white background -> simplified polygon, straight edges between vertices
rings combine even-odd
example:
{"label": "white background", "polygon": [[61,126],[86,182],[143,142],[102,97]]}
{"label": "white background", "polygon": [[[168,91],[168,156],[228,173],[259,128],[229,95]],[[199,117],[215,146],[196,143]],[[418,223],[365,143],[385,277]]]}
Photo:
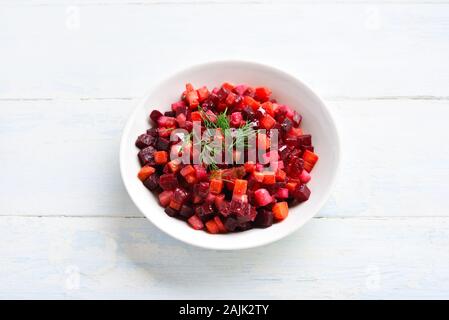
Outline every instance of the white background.
{"label": "white background", "polygon": [[[449,298],[449,1],[390,1],[186,1],[116,0],[112,1],[0,0],[0,298],[405,298]],[[119,175],[118,162],[119,139],[124,123],[138,100],[152,84],[178,69],[200,62],[230,58],[252,60],[277,66],[297,76],[322,96],[337,116],[343,144],[342,172],[332,197],[316,217],[294,235],[266,247],[238,252],[219,252],[197,249],[173,240],[158,230],[139,213],[126,194]]]}

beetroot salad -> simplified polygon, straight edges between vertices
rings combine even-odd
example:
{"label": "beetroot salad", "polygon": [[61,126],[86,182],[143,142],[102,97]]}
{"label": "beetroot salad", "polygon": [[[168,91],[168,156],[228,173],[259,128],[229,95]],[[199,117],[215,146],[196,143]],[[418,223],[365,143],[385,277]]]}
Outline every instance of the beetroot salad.
{"label": "beetroot salad", "polygon": [[173,103],[170,110],[163,112],[154,109],[150,115],[151,128],[137,138],[136,145],[139,149],[138,158],[142,167],[138,175],[144,186],[156,194],[167,215],[186,221],[193,228],[214,234],[248,230],[252,228],[266,228],[287,218],[289,207],[308,200],[311,193],[306,184],[312,179],[310,173],[318,159],[312,144],[312,137],[300,128],[302,116],[291,108],[273,99],[270,88],[226,83],[210,91],[206,86],[195,89],[192,84],[188,84],[179,101]]}

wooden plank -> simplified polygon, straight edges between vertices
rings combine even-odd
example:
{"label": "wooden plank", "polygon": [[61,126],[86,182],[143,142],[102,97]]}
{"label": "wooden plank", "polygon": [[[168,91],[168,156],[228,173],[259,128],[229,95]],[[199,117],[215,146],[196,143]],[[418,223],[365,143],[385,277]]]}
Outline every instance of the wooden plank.
{"label": "wooden plank", "polygon": [[[132,100],[54,100],[50,101],[0,101],[1,118],[0,125],[0,193],[2,197],[0,204],[0,215],[69,215],[92,216],[142,216],[130,201],[121,181],[118,165],[119,140],[123,126],[136,101]],[[342,138],[342,169],[336,188],[327,204],[318,215],[323,217],[366,216],[448,216],[449,198],[449,150],[445,147],[448,134],[449,101],[409,100],[372,100],[348,101],[328,102],[336,115]]]}
{"label": "wooden plank", "polygon": [[[370,299],[449,298],[449,280],[447,273],[449,266],[449,218],[374,219],[314,219],[293,235],[274,244],[251,250],[232,252],[221,252],[202,250],[183,244],[161,233],[145,219],[101,218],[48,218],[0,217],[0,228],[4,245],[0,246],[0,298],[108,298],[189,299],[204,298],[215,299],[312,298],[325,299],[365,298]],[[218,289],[210,291],[211,283]]]}
{"label": "wooden plank", "polygon": [[0,13],[1,70],[0,79],[0,99],[70,97],[141,97],[147,88],[172,72],[189,65],[213,59],[243,59],[264,62],[284,69],[296,75],[326,97],[419,96],[448,97],[449,66],[446,62],[449,55],[449,28],[446,22],[449,17],[449,7],[445,4],[330,4],[297,4],[255,3],[239,4],[189,3],[182,5],[142,5],[131,3],[110,5],[94,4],[76,7],[61,5],[4,5]]}

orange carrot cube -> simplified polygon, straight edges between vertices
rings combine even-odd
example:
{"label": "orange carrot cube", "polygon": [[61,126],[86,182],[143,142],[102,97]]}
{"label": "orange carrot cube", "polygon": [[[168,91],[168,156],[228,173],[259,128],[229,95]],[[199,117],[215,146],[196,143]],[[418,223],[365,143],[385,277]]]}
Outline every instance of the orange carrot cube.
{"label": "orange carrot cube", "polygon": [[288,215],[288,203],[286,202],[279,202],[275,204],[272,209],[274,216],[275,219],[278,220],[284,220]]}
{"label": "orange carrot cube", "polygon": [[163,164],[167,163],[168,159],[168,153],[165,151],[157,151],[155,152],[154,153],[154,160],[156,164]]}
{"label": "orange carrot cube", "polygon": [[223,181],[219,179],[211,179],[210,184],[210,192],[214,194],[218,194],[221,193],[223,186]]}
{"label": "orange carrot cube", "polygon": [[273,172],[268,172],[268,171],[263,173],[263,183],[269,185],[274,184],[276,181],[275,173]]}
{"label": "orange carrot cube", "polygon": [[150,166],[145,166],[141,168],[138,174],[138,178],[142,181],[144,181],[151,175],[155,172],[155,168],[154,168]]}
{"label": "orange carrot cube", "polygon": [[219,228],[215,221],[213,220],[209,220],[209,221],[205,223],[206,227],[208,232],[212,234],[216,234],[220,232]]}
{"label": "orange carrot cube", "polygon": [[240,179],[236,179],[235,182],[233,193],[233,195],[241,195],[246,194],[247,188],[247,180]]}

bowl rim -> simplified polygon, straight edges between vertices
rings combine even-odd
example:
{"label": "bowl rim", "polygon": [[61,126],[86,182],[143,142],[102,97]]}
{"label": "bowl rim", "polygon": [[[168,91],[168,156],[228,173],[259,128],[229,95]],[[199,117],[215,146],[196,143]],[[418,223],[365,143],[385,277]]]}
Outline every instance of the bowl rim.
{"label": "bowl rim", "polygon": [[[121,179],[129,196],[134,204],[144,216],[147,219],[160,230],[166,234],[180,241],[199,248],[215,250],[238,250],[254,248],[264,246],[277,241],[288,236],[297,231],[307,222],[313,218],[322,208],[329,198],[340,172],[341,162],[341,141],[338,126],[334,115],[318,94],[310,89],[306,84],[294,76],[283,70],[263,63],[237,59],[228,59],[224,60],[212,60],[188,66],[173,72],[159,81],[152,83],[150,88],[136,102],[132,111],[128,116],[126,123],[122,130],[122,134],[120,139],[119,156],[119,163]],[[242,64],[265,69],[281,75],[290,81],[295,82],[311,95],[323,106],[323,110],[333,127],[335,135],[335,143],[334,147],[335,155],[335,168],[334,173],[329,181],[327,190],[317,202],[315,213],[308,219],[288,230],[277,234],[269,238],[265,238],[261,237],[257,243],[248,244],[242,241],[231,245],[222,245],[217,247],[215,243],[211,244],[207,242],[198,242],[171,232],[161,224],[157,222],[148,215],[145,212],[136,200],[125,177],[125,144],[129,143],[127,138],[131,129],[135,118],[140,109],[150,95],[151,96],[161,84],[165,83],[176,77],[180,74],[192,72],[196,70],[215,65],[222,65],[225,64]]]}

